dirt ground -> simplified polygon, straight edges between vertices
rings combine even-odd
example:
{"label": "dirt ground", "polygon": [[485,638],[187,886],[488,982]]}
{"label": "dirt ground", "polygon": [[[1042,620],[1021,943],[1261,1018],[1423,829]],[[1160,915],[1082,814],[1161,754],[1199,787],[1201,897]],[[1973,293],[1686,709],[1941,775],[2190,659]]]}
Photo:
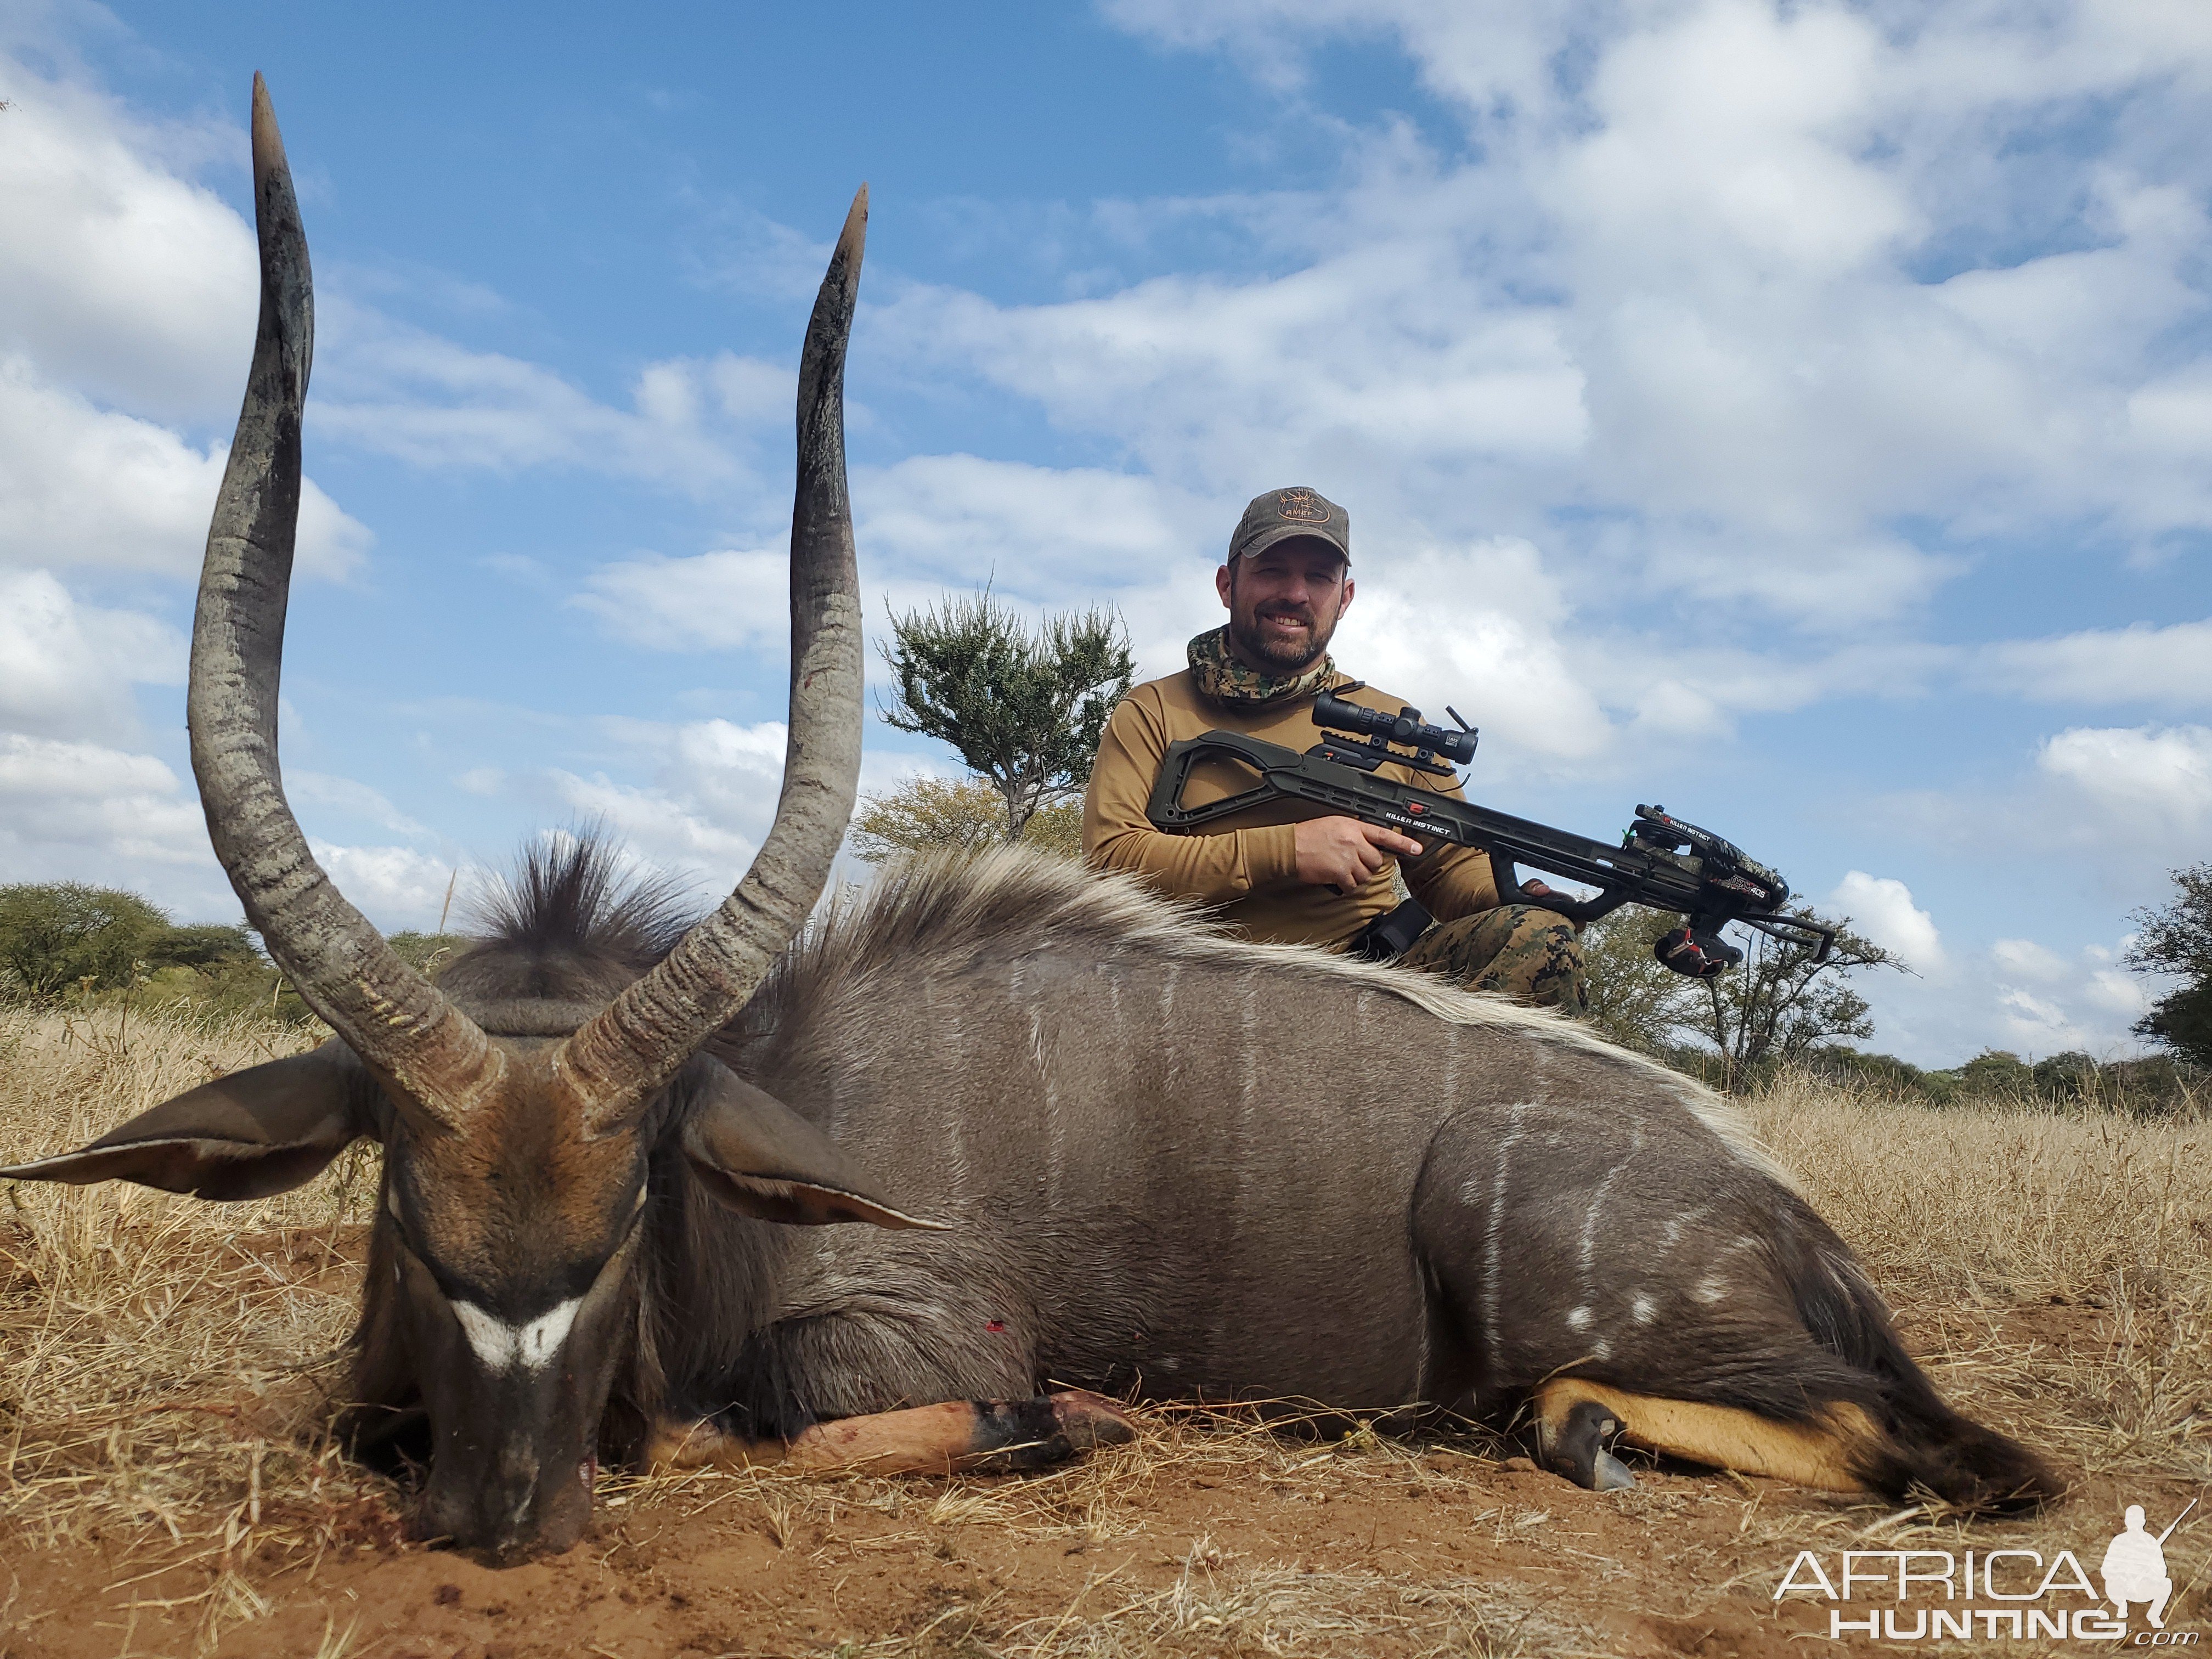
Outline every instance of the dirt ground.
{"label": "dirt ground", "polygon": [[[940,1656],[1799,1654],[1829,1644],[1829,1601],[1774,1592],[1802,1550],[1837,1574],[1841,1552],[2030,1550],[2054,1566],[2064,1549],[2094,1573],[2128,1503],[2143,1504],[2154,1532],[2204,1497],[2167,1542],[2172,1636],[2206,1633],[2212,1557],[2212,1134],[2203,1127],[2019,1113],[1929,1112],[1803,1091],[1759,1103],[1759,1128],[1865,1257],[1941,1387],[1966,1408],[2042,1449],[2077,1485],[2069,1502],[2033,1522],[1969,1526],[1702,1470],[1642,1467],[1635,1492],[1589,1494],[1528,1466],[1512,1443],[1474,1436],[1397,1443],[1363,1431],[1330,1443],[1172,1407],[1147,1411],[1139,1442],[1043,1476],[890,1480],[750,1474],[602,1479],[597,1535],[562,1557],[501,1571],[404,1540],[405,1494],[325,1444],[318,1407],[353,1305],[371,1162],[355,1158],[301,1193],[253,1206],[202,1206],[134,1189],[11,1187],[0,1193],[0,1659],[202,1654],[359,1659],[491,1659],[495,1656]],[[24,1024],[0,1030],[0,1149],[67,1144],[242,1058],[252,1033],[140,1033],[131,1048]],[[1886,1643],[1924,1650],[2081,1651],[2083,1648],[1996,1634],[1987,1643]],[[2088,1597],[2060,1590],[2042,1605],[2086,1608]]]}
{"label": "dirt ground", "polygon": [[[395,1506],[366,1503],[342,1517],[307,1560],[280,1547],[221,1562],[148,1528],[89,1539],[64,1552],[7,1549],[14,1584],[0,1650],[13,1659],[180,1653],[368,1659],[520,1659],[537,1656],[995,1655],[1158,1653],[1778,1656],[1827,1638],[1828,1601],[1772,1594],[1801,1547],[1832,1559],[1842,1548],[2071,1549],[2093,1570],[2125,1503],[2142,1503],[2161,1525],[2203,1488],[2187,1479],[2093,1479],[2058,1512],[2025,1525],[1942,1527],[1764,1481],[1645,1468],[1635,1492],[1595,1495],[1468,1442],[1312,1443],[1226,1423],[1204,1427],[1163,1413],[1141,1443],[1045,1477],[889,1481],[714,1475],[605,1484],[598,1536],[563,1556],[501,1571],[400,1541]],[[2168,1558],[2187,1586],[2167,1624],[2177,1633],[2205,1621],[2205,1551],[2195,1533]],[[2079,1340],[2070,1320],[2052,1317],[2049,1341]]]}

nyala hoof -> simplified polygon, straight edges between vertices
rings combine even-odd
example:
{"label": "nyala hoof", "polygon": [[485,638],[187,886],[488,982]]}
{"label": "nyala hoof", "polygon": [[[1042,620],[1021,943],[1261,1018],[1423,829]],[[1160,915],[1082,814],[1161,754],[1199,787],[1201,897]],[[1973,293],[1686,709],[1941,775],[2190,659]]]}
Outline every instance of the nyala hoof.
{"label": "nyala hoof", "polygon": [[1048,1397],[1060,1431],[1077,1452],[1103,1446],[1126,1443],[1136,1438],[1138,1428],[1116,1402],[1089,1390],[1073,1389],[1056,1393]]}
{"label": "nyala hoof", "polygon": [[1115,1402],[1086,1390],[1070,1390],[1027,1400],[974,1402],[976,1421],[971,1468],[986,1472],[1025,1471],[1052,1467],[1099,1446],[1125,1443],[1135,1437],[1135,1427]]}
{"label": "nyala hoof", "polygon": [[1583,1401],[1573,1407],[1555,1431],[1540,1431],[1543,1463],[1547,1468],[1588,1490],[1604,1492],[1634,1488],[1637,1483],[1628,1468],[1604,1448],[1603,1440],[1619,1431],[1620,1424],[1613,1414],[1595,1401]]}

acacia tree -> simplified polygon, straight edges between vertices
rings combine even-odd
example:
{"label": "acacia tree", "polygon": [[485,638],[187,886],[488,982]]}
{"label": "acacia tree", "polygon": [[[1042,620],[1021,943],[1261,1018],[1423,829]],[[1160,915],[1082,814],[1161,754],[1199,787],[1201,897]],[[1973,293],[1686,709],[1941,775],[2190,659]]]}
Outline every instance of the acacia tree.
{"label": "acacia tree", "polygon": [[897,689],[881,714],[895,728],[944,740],[956,750],[971,771],[988,781],[1004,805],[1006,839],[1017,841],[1040,807],[1079,795],[1085,787],[1102,732],[1113,707],[1129,689],[1134,667],[1128,636],[1116,612],[1103,608],[1048,617],[1034,634],[987,592],[892,618],[893,636],[881,648]]}
{"label": "acacia tree", "polygon": [[2171,872],[2176,893],[2163,908],[2136,911],[2131,917],[2139,932],[2124,959],[2127,966],[2137,972],[2179,977],[2184,983],[2157,1001],[2134,1029],[2138,1034],[2155,1040],[2184,1059],[2212,1066],[2212,861]]}
{"label": "acacia tree", "polygon": [[[1817,947],[1741,928],[1731,929],[1747,957],[1741,964],[1703,983],[1706,1005],[1700,1034],[1717,1051],[1729,1089],[1766,1060],[1800,1058],[1817,1044],[1839,1038],[1864,1040],[1875,1031],[1869,1003],[1847,982],[1849,975],[1873,967],[1910,971],[1893,953],[1850,931],[1844,917],[1826,961],[1816,961]],[[1808,921],[1816,919],[1809,907],[1796,906],[1790,913]]]}
{"label": "acacia tree", "polygon": [[[1006,841],[1004,803],[992,783],[973,775],[965,778],[915,777],[892,791],[866,795],[854,821],[853,848],[860,857],[877,862],[902,852],[950,850],[981,852]],[[1066,857],[1080,857],[1081,803],[1072,800],[1042,806],[1027,819],[1019,839],[1024,846]]]}
{"label": "acacia tree", "polygon": [[[1742,927],[1729,930],[1730,941],[1746,951],[1746,961],[1709,981],[1692,981],[1665,967],[1653,954],[1656,939],[1683,924],[1680,916],[1628,905],[1589,925],[1583,935],[1590,1020],[1615,1042],[1653,1054],[1710,1049],[1727,1087],[1735,1087],[1769,1060],[1802,1058],[1818,1045],[1839,1038],[1863,1040],[1874,1033],[1870,1008],[1847,981],[1850,975],[1868,968],[1904,968],[1892,954],[1844,927],[1826,963],[1814,963],[1814,947],[1778,941]],[[1811,910],[1799,906],[1792,914],[1811,920]]]}
{"label": "acacia tree", "polygon": [[132,972],[169,926],[167,915],[137,894],[77,883],[15,884],[0,888],[0,964],[23,992],[33,997],[50,996],[68,986],[88,981],[103,988],[130,983]]}
{"label": "acacia tree", "polygon": [[1653,953],[1658,936],[1680,925],[1680,917],[1632,905],[1619,908],[1588,925],[1582,936],[1588,990],[1587,1018],[1611,1040],[1645,1053],[1660,1053],[1677,1045],[1698,1028],[1705,1011],[1704,987],[1666,967]]}
{"label": "acacia tree", "polygon": [[172,925],[165,910],[132,891],[65,882],[0,885],[0,987],[35,998],[48,998],[72,987],[108,989],[133,986],[145,973],[167,969],[191,969],[211,982],[258,970],[267,966],[243,924]]}

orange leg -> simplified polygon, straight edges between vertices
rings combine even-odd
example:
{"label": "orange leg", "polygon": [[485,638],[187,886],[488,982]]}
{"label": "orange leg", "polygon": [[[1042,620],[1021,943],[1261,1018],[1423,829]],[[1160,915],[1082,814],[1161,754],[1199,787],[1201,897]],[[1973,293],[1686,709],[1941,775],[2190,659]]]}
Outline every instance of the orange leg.
{"label": "orange leg", "polygon": [[724,1432],[711,1422],[659,1424],[648,1436],[642,1459],[648,1466],[743,1468],[771,1465],[809,1470],[848,1470],[879,1474],[942,1474],[974,1471],[1001,1472],[1049,1467],[1099,1445],[1120,1443],[1135,1437],[1135,1427],[1115,1403],[1085,1390],[1068,1390],[1044,1397],[1008,1401],[955,1401],[819,1423],[791,1440],[747,1441]]}
{"label": "orange leg", "polygon": [[1860,1407],[1843,1403],[1830,1407],[1822,1422],[1787,1424],[1735,1408],[1635,1395],[1568,1376],[1545,1383],[1535,1395],[1539,1439],[1547,1465],[1585,1486],[1600,1489],[1633,1482],[1598,1443],[1614,1432],[1629,1443],[1652,1451],[1741,1473],[1766,1475],[1806,1487],[1853,1493],[1867,1490],[1851,1468],[1854,1451],[1877,1440],[1879,1432]]}

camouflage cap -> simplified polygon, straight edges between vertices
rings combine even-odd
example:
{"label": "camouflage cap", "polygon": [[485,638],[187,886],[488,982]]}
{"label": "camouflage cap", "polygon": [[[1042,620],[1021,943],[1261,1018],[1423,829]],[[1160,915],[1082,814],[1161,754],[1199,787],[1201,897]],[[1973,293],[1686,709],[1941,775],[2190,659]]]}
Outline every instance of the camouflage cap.
{"label": "camouflage cap", "polygon": [[1313,537],[1334,545],[1349,562],[1349,521],[1346,511],[1310,488],[1294,487],[1268,490],[1253,498],[1239,522],[1231,543],[1231,558],[1250,557],[1285,540],[1300,537]]}

